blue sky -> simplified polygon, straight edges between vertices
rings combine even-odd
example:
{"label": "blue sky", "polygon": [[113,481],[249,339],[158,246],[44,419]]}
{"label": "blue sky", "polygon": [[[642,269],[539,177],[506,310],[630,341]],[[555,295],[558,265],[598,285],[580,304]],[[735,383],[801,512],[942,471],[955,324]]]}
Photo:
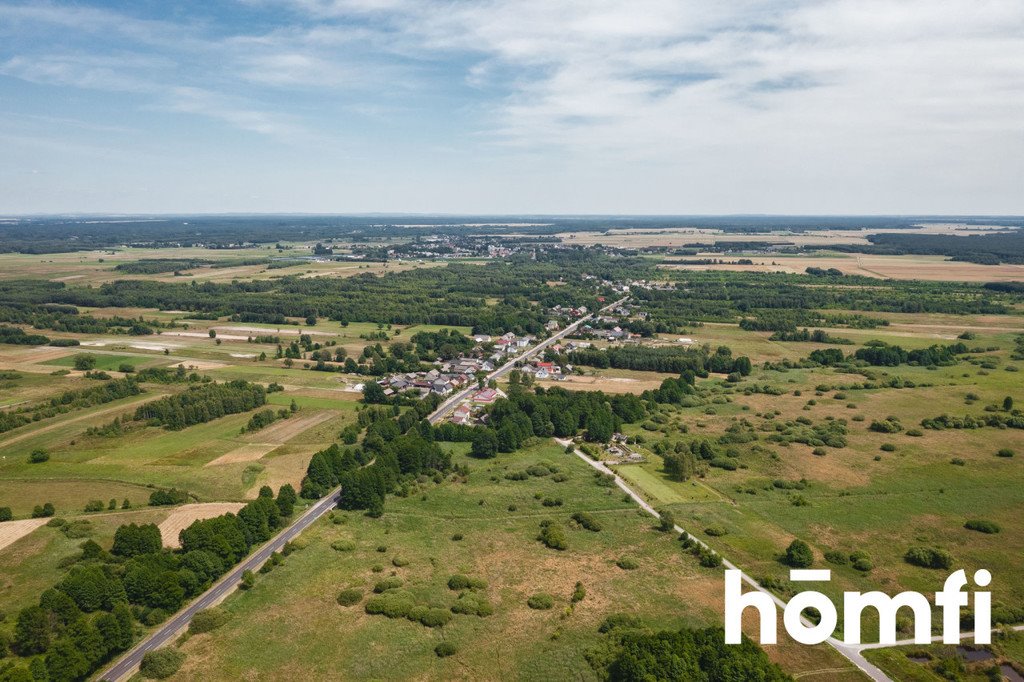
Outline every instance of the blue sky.
{"label": "blue sky", "polygon": [[0,213],[159,212],[768,213],[1024,213],[1024,4],[1017,0],[738,0],[727,2],[676,0],[226,0],[219,2],[0,2]]}

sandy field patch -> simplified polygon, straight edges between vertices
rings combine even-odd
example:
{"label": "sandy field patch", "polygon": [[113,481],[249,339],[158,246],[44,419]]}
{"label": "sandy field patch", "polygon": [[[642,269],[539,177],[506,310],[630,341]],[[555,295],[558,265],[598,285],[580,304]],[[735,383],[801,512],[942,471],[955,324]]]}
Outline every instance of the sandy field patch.
{"label": "sandy field patch", "polygon": [[0,551],[46,523],[49,519],[41,518],[39,519],[30,519],[11,521],[0,523]]}
{"label": "sandy field patch", "polygon": [[255,461],[260,459],[265,455],[278,447],[278,444],[266,443],[251,443],[237,448],[228,452],[205,464],[206,467],[246,462]]}
{"label": "sandy field patch", "polygon": [[214,361],[188,360],[188,361],[176,363],[175,368],[179,365],[184,365],[187,370],[200,370],[198,371],[223,368],[223,367],[229,366],[225,363]]}
{"label": "sandy field patch", "polygon": [[[208,339],[212,342],[215,340],[210,338],[208,332],[173,331],[164,331],[161,336],[170,336],[188,338],[203,338]],[[249,337],[237,335],[223,334],[218,332],[217,338],[224,340],[229,340],[246,341]]]}
{"label": "sandy field patch", "polygon": [[557,387],[573,390],[602,391],[606,393],[632,393],[639,394],[647,390],[654,390],[659,388],[663,380],[661,376],[651,379],[640,379],[620,377],[580,376],[570,376],[561,381],[543,380],[536,382],[546,388]]}
{"label": "sandy field patch", "polygon": [[[986,265],[948,260],[942,256],[913,255],[901,256],[889,256],[852,253],[848,255],[835,256],[825,255],[784,256],[780,255],[770,256],[742,255],[744,259],[752,260],[753,265],[724,264],[692,265],[668,263],[660,267],[673,270],[771,272],[802,274],[807,267],[836,268],[848,275],[857,275],[882,279],[980,282],[997,281],[1018,281],[1024,278],[1024,265],[1016,264]],[[705,257],[735,260],[740,256],[709,253]]]}
{"label": "sandy field patch", "polygon": [[[247,326],[219,326],[215,328],[220,336],[220,330],[243,332],[251,332],[255,334],[266,335],[293,335],[297,336],[303,334],[329,336],[333,336],[334,334],[327,332],[312,330],[295,326],[282,326],[282,328],[278,328]],[[240,337],[243,339],[249,338],[247,337]]]}
{"label": "sandy field patch", "polygon": [[216,517],[230,512],[235,513],[245,505],[242,503],[199,503],[184,505],[176,508],[171,513],[159,526],[164,546],[174,548],[180,547],[179,536],[180,531],[186,528],[195,521]]}

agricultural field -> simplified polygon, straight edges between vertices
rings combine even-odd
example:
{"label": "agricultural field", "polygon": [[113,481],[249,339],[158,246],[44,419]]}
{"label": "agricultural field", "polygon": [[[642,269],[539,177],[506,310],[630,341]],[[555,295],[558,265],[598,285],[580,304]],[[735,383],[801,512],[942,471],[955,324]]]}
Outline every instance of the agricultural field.
{"label": "agricultural field", "polygon": [[[457,263],[312,261],[282,267],[244,261],[310,254],[311,243],[287,243],[283,249],[118,248],[62,254],[0,254],[30,278],[1,281],[4,343],[0,345],[0,506],[12,519],[0,523],[0,593],[6,613],[18,613],[84,563],[102,560],[117,574],[126,559],[110,554],[119,526],[153,523],[157,554],[182,562],[181,532],[249,512],[290,487],[299,513],[340,484],[340,507],[314,523],[220,606],[228,618],[216,631],[187,636],[175,644],[186,660],[173,679],[416,678],[425,679],[603,679],[621,639],[600,630],[608,616],[627,613],[642,632],[722,626],[722,569],[695,553],[550,436],[571,437],[612,468],[629,488],[785,600],[794,593],[783,556],[794,539],[808,543],[814,567],[833,570],[824,592],[837,601],[846,590],[936,591],[949,571],[908,563],[911,549],[936,550],[949,569],[992,569],[995,612],[1012,625],[1024,621],[1024,448],[1015,417],[1023,404],[1024,302],[1018,290],[980,285],[1016,277],[1012,265],[954,264],[984,271],[986,278],[967,276],[935,256],[870,256],[871,273],[839,263],[869,263],[853,253],[765,256],[787,266],[775,272],[710,272],[659,266],[659,260],[592,249]],[[358,384],[433,367],[437,349],[417,348],[413,337],[511,333],[545,338],[545,323],[567,306],[602,307],[621,298],[625,303],[601,329],[636,331],[617,342],[586,331],[559,341],[591,343],[581,355],[551,347],[539,358],[567,370],[526,384],[522,370],[491,381],[506,395],[569,395],[610,420],[598,426],[581,414],[565,433],[527,414],[528,434],[501,428],[513,401],[477,408],[467,433],[423,420],[442,398],[362,396]],[[850,661],[828,646],[807,648],[788,642],[763,649],[789,675],[834,680],[864,679]],[[871,649],[867,658],[896,680],[936,679],[957,654],[938,647],[927,650]],[[367,612],[376,583],[390,579],[398,601],[445,622],[434,625]],[[455,573],[486,582],[469,595],[494,607],[490,616],[451,614],[460,592],[446,586]],[[345,502],[346,488],[359,492],[358,476],[386,467],[395,469],[378,499]],[[990,647],[990,664],[1024,666],[1020,643],[1009,634]],[[153,632],[170,616],[133,596],[138,633]],[[536,540],[546,519],[565,533],[569,549],[551,549]],[[941,415],[996,419],[981,428],[932,428]],[[903,357],[873,365],[856,354],[898,346]],[[672,468],[673,455],[703,452],[685,477]],[[263,536],[250,528],[249,553],[280,529],[268,520]],[[493,460],[477,451],[477,435],[494,433]],[[0,638],[14,634],[16,617],[0,621]],[[600,532],[585,530],[577,513],[599,520]],[[966,668],[966,680],[987,674],[979,661]],[[867,640],[878,634],[871,610],[864,621]],[[633,459],[605,447],[626,440]],[[164,260],[199,264],[168,273]],[[844,273],[803,274],[807,267],[837,268]],[[495,349],[467,342],[481,358]],[[298,518],[279,511],[274,524]],[[186,576],[190,599],[201,592]],[[577,581],[587,594],[572,602]]]}

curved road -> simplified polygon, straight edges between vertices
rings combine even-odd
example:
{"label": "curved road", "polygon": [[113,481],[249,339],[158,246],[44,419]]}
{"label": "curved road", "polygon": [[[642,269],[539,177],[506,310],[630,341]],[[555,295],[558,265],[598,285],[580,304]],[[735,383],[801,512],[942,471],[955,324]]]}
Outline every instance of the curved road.
{"label": "curved road", "polygon": [[[101,675],[99,679],[114,682],[127,678],[137,670],[145,653],[161,648],[171,642],[176,635],[187,627],[192,618],[198,611],[214,606],[237,588],[243,573],[247,570],[256,570],[275,552],[336,506],[340,495],[340,487],[317,502],[300,516],[288,527],[234,567],[205,592],[186,606],[118,660]],[[570,333],[594,315],[588,315],[578,320],[559,332],[542,341],[487,375],[487,380],[500,378],[519,363]],[[439,422],[460,402],[476,390],[476,386],[470,386],[455,394],[441,404],[427,419],[433,424]],[[622,303],[627,298],[623,298],[602,308],[602,312]]]}

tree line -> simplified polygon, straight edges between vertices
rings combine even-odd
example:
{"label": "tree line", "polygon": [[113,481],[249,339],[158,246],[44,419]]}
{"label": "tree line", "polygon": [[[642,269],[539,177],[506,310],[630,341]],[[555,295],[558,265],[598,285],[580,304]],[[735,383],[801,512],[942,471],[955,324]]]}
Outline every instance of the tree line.
{"label": "tree line", "polygon": [[253,546],[266,541],[292,516],[297,497],[290,485],[284,485],[275,499],[272,489],[264,487],[256,498],[237,513],[194,522],[180,533],[180,550],[163,549],[160,530],[155,524],[126,524],[116,530],[111,548],[105,549],[93,540],[86,540],[59,582],[41,594],[38,604],[23,608],[15,617],[13,638],[8,645],[16,657],[3,672],[4,680],[47,680],[51,682],[72,682],[84,679],[118,654],[129,649],[134,641],[136,620],[147,626],[156,625],[207,588],[247,554]]}

